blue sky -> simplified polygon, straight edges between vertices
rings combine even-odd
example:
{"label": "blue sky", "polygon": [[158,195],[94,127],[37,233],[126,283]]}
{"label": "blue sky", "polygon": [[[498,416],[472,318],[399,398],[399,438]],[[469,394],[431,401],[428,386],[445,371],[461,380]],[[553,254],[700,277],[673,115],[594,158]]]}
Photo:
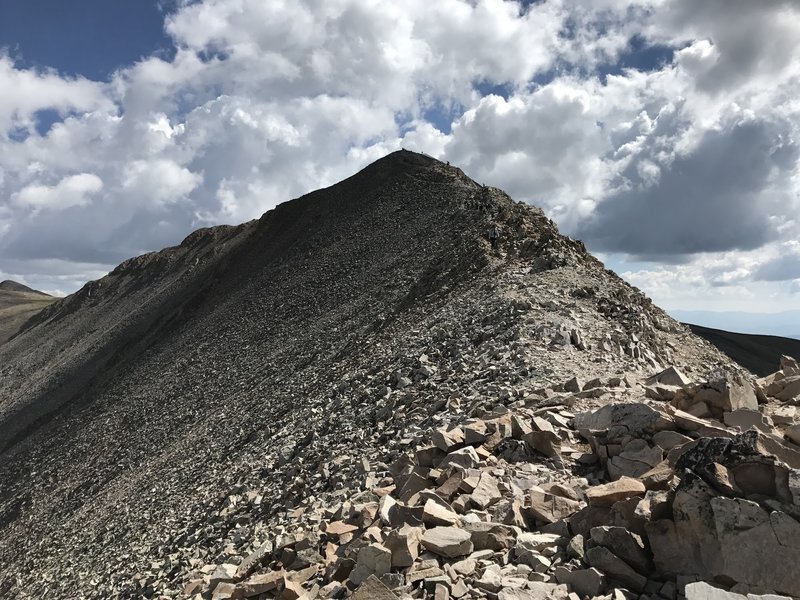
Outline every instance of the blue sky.
{"label": "blue sky", "polygon": [[[0,7],[0,46],[16,59],[17,66],[53,69],[66,76],[80,76],[97,81],[108,81],[115,71],[151,56],[159,56],[168,59],[174,56],[175,49],[164,29],[164,17],[178,7],[174,0],[114,0],[83,0],[73,3],[56,0],[5,0]],[[669,46],[649,44],[642,36],[634,36],[623,51],[610,62],[597,67],[596,72],[602,77],[617,75],[630,68],[650,71],[670,61],[674,50]],[[426,110],[425,117],[441,131],[449,133],[451,123],[465,111],[464,105],[437,103]],[[481,95],[495,94],[507,99],[514,91],[513,86],[506,82],[477,81],[474,88]],[[42,110],[37,115],[37,131],[45,135],[54,123],[64,119],[56,110]],[[557,69],[534,77],[533,84],[545,85],[557,75]],[[520,4],[525,8],[537,3],[527,0]],[[570,70],[571,65],[563,64],[558,70]]]}
{"label": "blue sky", "polygon": [[335,182],[401,145],[460,165],[474,179],[503,188],[515,198],[540,205],[566,234],[583,239],[594,253],[668,309],[777,312],[797,307],[800,296],[800,188],[797,96],[800,91],[800,7],[790,0],[755,3],[744,0],[598,0],[591,2],[475,0],[405,1],[367,0],[199,0],[194,2],[4,0],[0,7],[0,276],[66,294],[132,255],[174,244],[196,227],[249,220],[282,201]]}
{"label": "blue sky", "polygon": [[[98,81],[108,81],[116,70],[152,55],[168,57],[174,55],[174,48],[163,28],[165,13],[170,3],[141,0],[81,0],[77,2],[66,2],[62,0],[4,0],[0,5],[0,48],[4,48],[20,67],[53,69],[66,76],[79,76]],[[37,113],[37,129],[40,134],[46,134],[54,123],[64,119],[56,110],[46,109]]]}
{"label": "blue sky", "polygon": [[53,68],[65,75],[79,75],[98,81],[108,80],[113,72],[121,66],[126,66],[155,53],[172,54],[173,46],[163,29],[165,10],[161,7],[163,3],[144,0],[82,0],[75,2],[60,0],[4,0],[0,5],[0,44],[16,59],[19,66]]}

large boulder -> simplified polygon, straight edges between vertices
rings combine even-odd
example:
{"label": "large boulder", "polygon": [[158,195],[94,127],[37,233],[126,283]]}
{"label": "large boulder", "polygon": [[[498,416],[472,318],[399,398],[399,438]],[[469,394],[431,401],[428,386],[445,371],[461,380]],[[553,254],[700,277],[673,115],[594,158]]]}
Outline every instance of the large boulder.
{"label": "large boulder", "polygon": [[537,521],[541,521],[547,524],[561,520],[580,510],[581,506],[580,502],[557,495],[546,492],[538,486],[531,489],[528,496],[529,504],[526,508],[527,515]]}
{"label": "large boulder", "polygon": [[694,582],[686,585],[684,594],[687,600],[792,600],[786,596],[749,594],[745,595],[727,591],[713,586],[705,582]]}
{"label": "large boulder", "polygon": [[597,431],[606,431],[615,427],[625,428],[629,434],[637,436],[644,433],[655,433],[663,430],[674,429],[674,423],[666,414],[644,403],[622,403],[618,404],[608,404],[595,411],[576,415],[573,420],[573,425],[576,430]]}
{"label": "large boulder", "polygon": [[709,484],[697,477],[690,475],[682,486],[677,490],[673,504],[673,519],[653,521],[645,527],[657,570],[665,575],[695,576],[699,579],[734,582],[765,593],[777,593],[800,597],[800,572],[786,566],[800,564],[800,524],[785,512],[764,510],[758,503],[745,499],[720,496]]}
{"label": "large boulder", "polygon": [[649,386],[657,384],[661,384],[671,386],[682,387],[692,383],[691,379],[689,378],[675,366],[671,366],[666,369],[652,376],[645,381],[645,385]]}
{"label": "large boulder", "polygon": [[738,498],[717,497],[712,499],[711,504],[717,535],[720,542],[722,563],[722,576],[746,585],[751,589],[788,594],[800,597],[800,572],[793,568],[786,569],[787,565],[800,565],[800,523],[785,513],[778,511],[767,511],[754,502]]}
{"label": "large boulder", "polygon": [[647,578],[639,574],[625,562],[608,549],[602,546],[595,546],[586,551],[585,560],[589,565],[606,574],[609,578],[620,582],[632,590],[640,592],[644,589],[647,582]]}
{"label": "large boulder", "polygon": [[752,383],[740,375],[722,370],[714,373],[706,383],[686,387],[671,401],[677,408],[691,412],[700,405],[709,411],[713,417],[722,420],[724,413],[744,409],[758,411],[758,401],[755,388]]}
{"label": "large boulder", "polygon": [[781,390],[774,394],[776,398],[783,401],[791,401],[800,398],[800,376],[791,376],[793,377],[788,377],[782,380]]}
{"label": "large boulder", "polygon": [[354,585],[359,585],[372,575],[380,576],[391,571],[392,565],[392,551],[380,544],[374,543],[363,547],[359,551],[356,565],[350,575],[350,580]]}
{"label": "large boulder", "polygon": [[615,527],[603,526],[591,528],[590,535],[593,542],[610,550],[641,574],[648,575],[652,570],[652,565],[649,554],[646,550],[640,537],[622,527]]}
{"label": "large boulder", "polygon": [[422,545],[432,552],[441,556],[452,558],[468,555],[473,551],[473,546],[470,533],[462,529],[454,527],[435,527],[426,531],[422,538]]}
{"label": "large boulder", "polygon": [[588,502],[591,506],[608,507],[622,500],[634,497],[645,495],[646,489],[644,485],[638,480],[626,477],[622,477],[616,481],[601,485],[591,487],[586,492],[586,497]]}
{"label": "large boulder", "polygon": [[424,532],[421,527],[415,527],[405,524],[400,528],[392,531],[388,536],[385,544],[392,554],[392,567],[409,567],[413,565],[419,554],[419,545]]}
{"label": "large boulder", "polygon": [[595,568],[570,570],[562,566],[558,566],[555,571],[555,576],[558,582],[566,584],[576,593],[581,597],[587,597],[592,598],[601,594],[607,585],[605,575]]}
{"label": "large boulder", "polygon": [[374,575],[370,575],[359,587],[353,595],[351,600],[394,600],[399,598]]}
{"label": "large boulder", "polygon": [[786,355],[782,355],[780,360],[780,364],[781,370],[784,376],[788,377],[793,376],[800,376],[800,363],[794,358]]}

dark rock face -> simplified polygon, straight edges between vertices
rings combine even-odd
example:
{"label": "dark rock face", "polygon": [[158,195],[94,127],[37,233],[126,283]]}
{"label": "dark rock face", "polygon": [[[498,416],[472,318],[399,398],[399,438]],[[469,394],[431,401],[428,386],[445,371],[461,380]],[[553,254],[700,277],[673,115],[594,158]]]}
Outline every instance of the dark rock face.
{"label": "dark rock face", "polygon": [[[644,540],[644,521],[630,515],[640,501],[661,516],[670,501],[644,496],[643,484],[612,506],[586,506],[584,489],[630,469],[668,458],[651,438],[680,420],[663,413],[658,404],[577,418],[588,429],[606,421],[609,432],[592,436],[594,448],[569,424],[575,415],[608,404],[643,398],[645,378],[671,364],[692,376],[731,362],[688,332],[556,229],[539,210],[514,202],[499,190],[478,185],[458,169],[405,150],[392,154],[335,186],[292,200],[245,225],[200,230],[173,248],[131,259],[108,275],[44,309],[0,350],[0,597],[166,597],[250,592],[296,598],[315,589],[321,597],[343,597],[358,583],[385,596],[405,584],[416,595],[467,592],[469,586],[506,598],[519,597],[511,588],[561,594],[554,572],[567,561],[565,548],[580,521],[587,537],[593,527],[626,525]],[[609,569],[609,579],[649,590],[645,575],[625,570],[605,546],[596,546],[594,563],[570,564],[570,570]],[[420,541],[435,526],[449,529],[428,543],[441,554],[418,554]],[[586,590],[605,585],[605,577],[590,570]],[[525,565],[512,573],[502,561],[519,554]],[[686,415],[680,422],[701,428],[717,426]],[[485,233],[494,224],[500,233],[494,250]],[[642,475],[642,479],[668,488],[669,478]],[[458,560],[461,578],[442,580]]]}

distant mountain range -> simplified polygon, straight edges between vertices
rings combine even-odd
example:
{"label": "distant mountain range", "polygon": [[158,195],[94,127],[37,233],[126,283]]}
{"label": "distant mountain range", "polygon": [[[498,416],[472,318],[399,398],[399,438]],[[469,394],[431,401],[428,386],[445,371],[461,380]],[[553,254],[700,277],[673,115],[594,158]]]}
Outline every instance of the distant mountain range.
{"label": "distant mountain range", "polygon": [[6,280],[1,282],[0,283],[0,292],[28,293],[43,295],[48,295],[41,292],[39,292],[28,287],[20,283],[10,280]]}
{"label": "distant mountain range", "polygon": [[739,333],[766,336],[776,336],[800,339],[800,310],[785,311],[776,313],[753,313],[741,311],[720,312],[712,311],[702,311],[670,310],[669,314],[681,322],[698,324],[704,327]]}
{"label": "distant mountain range", "polygon": [[760,376],[765,376],[778,370],[781,355],[788,355],[796,358],[800,357],[800,339],[776,336],[745,334],[737,333],[688,324],[693,333],[704,338],[741,365]]}

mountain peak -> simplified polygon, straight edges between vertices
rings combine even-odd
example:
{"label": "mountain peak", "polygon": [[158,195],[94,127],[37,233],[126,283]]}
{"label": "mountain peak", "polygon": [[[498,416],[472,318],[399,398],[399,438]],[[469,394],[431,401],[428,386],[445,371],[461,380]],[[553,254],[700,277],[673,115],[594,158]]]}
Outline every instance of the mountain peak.
{"label": "mountain peak", "polygon": [[400,176],[406,176],[431,180],[458,182],[463,185],[478,188],[482,186],[470,178],[459,168],[425,154],[405,149],[401,149],[390,153],[369,164],[356,174],[336,185],[342,185],[352,180],[361,180],[366,179],[373,184],[380,185],[390,178]]}
{"label": "mountain peak", "polygon": [[[640,382],[668,364],[692,374],[725,360],[592,257],[581,243],[563,236],[539,209],[514,201],[501,190],[476,183],[457,167],[403,149],[378,160],[342,182],[279,205],[254,223],[197,231],[178,246],[134,259],[38,313],[0,349],[0,569],[0,596],[175,597],[218,568],[215,557],[231,555],[230,564],[244,564],[254,545],[284,535],[300,516],[335,502],[356,506],[377,503],[376,491],[389,484],[386,465],[401,465],[394,488],[405,490],[404,455],[434,427],[489,415],[509,420],[508,410],[523,406],[536,411],[536,427],[549,428],[541,408],[553,408],[552,423],[563,425],[580,410],[608,400],[630,401],[641,395]],[[553,459],[569,443],[564,464],[588,450],[572,432],[556,440],[543,429],[535,444]],[[495,442],[513,454],[525,446]],[[511,433],[508,420],[490,431]],[[415,495],[396,492],[404,503]],[[518,471],[528,482],[533,470]]]}
{"label": "mountain peak", "polygon": [[367,169],[374,167],[383,167],[390,166],[405,169],[412,169],[424,168],[439,165],[447,164],[427,154],[402,148],[391,152],[375,160],[364,168]]}
{"label": "mountain peak", "polygon": [[382,163],[380,162],[395,163],[409,165],[414,164],[422,166],[439,163],[441,165],[441,161],[427,154],[402,148],[400,150],[396,150],[373,162],[372,164]]}

